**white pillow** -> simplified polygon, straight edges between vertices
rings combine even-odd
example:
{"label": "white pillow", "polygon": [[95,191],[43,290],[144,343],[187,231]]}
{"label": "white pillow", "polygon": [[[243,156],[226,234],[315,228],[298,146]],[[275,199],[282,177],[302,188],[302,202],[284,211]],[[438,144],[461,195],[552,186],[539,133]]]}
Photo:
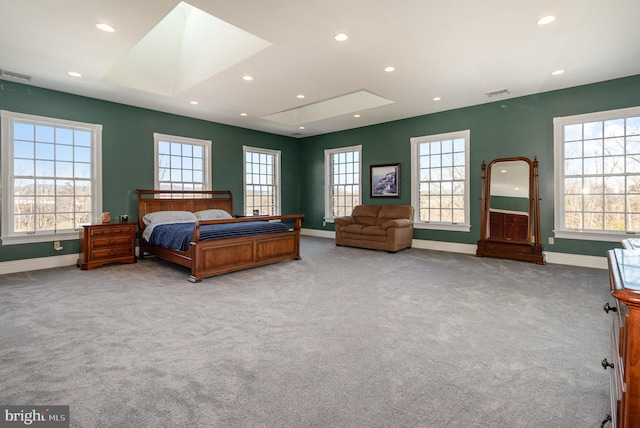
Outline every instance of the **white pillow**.
{"label": "white pillow", "polygon": [[227,211],[220,209],[210,209],[206,210],[199,211],[194,213],[197,218],[201,220],[226,219],[229,218],[234,218]]}
{"label": "white pillow", "polygon": [[155,223],[166,223],[174,221],[177,222],[196,222],[197,220],[196,216],[192,212],[186,211],[159,211],[155,212],[149,213],[143,216],[143,222],[148,225]]}

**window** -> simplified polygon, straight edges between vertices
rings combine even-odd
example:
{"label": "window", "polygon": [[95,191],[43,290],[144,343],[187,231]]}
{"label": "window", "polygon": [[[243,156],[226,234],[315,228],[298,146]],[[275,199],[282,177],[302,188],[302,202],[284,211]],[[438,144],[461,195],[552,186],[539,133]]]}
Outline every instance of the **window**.
{"label": "window", "polygon": [[82,225],[97,220],[102,210],[101,153],[101,140],[102,126],[2,111],[2,245],[70,239],[78,239],[77,229]]}
{"label": "window", "polygon": [[465,130],[451,133],[411,138],[412,174],[412,204],[416,211],[414,227],[449,230],[470,231],[469,216],[469,150],[470,130]]}
{"label": "window", "polygon": [[623,235],[640,233],[640,107],[559,118],[554,118],[555,182],[555,221],[554,232],[556,237],[566,238],[611,241],[619,241]]}
{"label": "window", "polygon": [[251,215],[256,211],[262,215],[280,215],[280,151],[276,151],[251,147],[243,146],[244,160],[244,202],[245,215]]}
{"label": "window", "polygon": [[211,141],[159,134],[154,132],[155,154],[155,189],[160,190],[211,190],[211,171],[210,167],[211,151]]}
{"label": "window", "polygon": [[354,207],[361,203],[361,146],[353,146],[337,149],[325,150],[325,220],[332,221],[336,217],[350,215]]}

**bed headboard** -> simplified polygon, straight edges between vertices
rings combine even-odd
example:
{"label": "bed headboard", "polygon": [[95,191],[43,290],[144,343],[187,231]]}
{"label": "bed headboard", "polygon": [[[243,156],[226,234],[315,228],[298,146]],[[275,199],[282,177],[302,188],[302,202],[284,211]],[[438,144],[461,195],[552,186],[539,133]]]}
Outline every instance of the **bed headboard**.
{"label": "bed headboard", "polygon": [[149,190],[137,189],[138,209],[138,225],[141,232],[145,226],[142,218],[145,214],[160,211],[188,211],[195,212],[208,209],[223,209],[233,216],[233,203],[231,191],[187,191],[165,190]]}

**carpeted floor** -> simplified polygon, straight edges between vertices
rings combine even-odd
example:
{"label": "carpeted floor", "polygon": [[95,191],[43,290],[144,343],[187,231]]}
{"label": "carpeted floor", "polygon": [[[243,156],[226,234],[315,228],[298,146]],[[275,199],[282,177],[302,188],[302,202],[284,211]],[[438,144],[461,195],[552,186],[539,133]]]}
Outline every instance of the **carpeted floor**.
{"label": "carpeted floor", "polygon": [[302,237],[302,259],[206,279],[191,285],[186,269],[150,258],[133,265],[113,265],[86,272],[73,267],[0,276],[0,405],[70,405],[71,427],[537,427],[598,427],[609,407],[609,374],[599,363],[609,352],[610,317],[601,308],[609,298],[607,271],[549,264],[543,265],[416,249],[394,254],[334,246],[332,239]]}

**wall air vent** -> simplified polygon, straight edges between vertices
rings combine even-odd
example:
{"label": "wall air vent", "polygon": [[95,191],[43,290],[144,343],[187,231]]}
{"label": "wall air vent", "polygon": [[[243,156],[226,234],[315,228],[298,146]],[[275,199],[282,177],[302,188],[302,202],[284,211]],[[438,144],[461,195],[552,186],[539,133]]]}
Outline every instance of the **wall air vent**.
{"label": "wall air vent", "polygon": [[487,92],[486,91],[486,95],[491,98],[495,97],[502,96],[510,94],[509,90],[507,89],[497,89],[499,90],[495,90]]}
{"label": "wall air vent", "polygon": [[23,81],[24,82],[30,82],[32,78],[32,76],[27,75],[15,72],[0,69],[0,78],[5,78]]}

